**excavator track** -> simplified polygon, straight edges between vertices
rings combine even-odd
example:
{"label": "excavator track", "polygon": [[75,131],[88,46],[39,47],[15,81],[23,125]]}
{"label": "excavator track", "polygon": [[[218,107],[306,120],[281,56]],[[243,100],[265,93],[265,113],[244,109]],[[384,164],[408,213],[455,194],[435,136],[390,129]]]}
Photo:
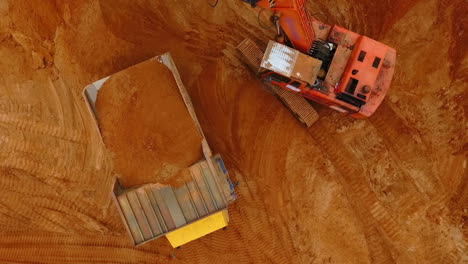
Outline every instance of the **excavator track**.
{"label": "excavator track", "polygon": [[309,127],[313,124],[318,120],[319,116],[317,112],[310,104],[306,99],[294,92],[286,90],[274,85],[269,85],[272,90],[275,94],[285,106],[289,108],[297,119],[307,127]]}
{"label": "excavator track", "polygon": [[264,55],[263,53],[253,41],[249,39],[244,39],[237,47],[238,50],[243,54],[247,61],[248,65],[253,71],[258,72],[262,59]]}
{"label": "excavator track", "polygon": [[[274,85],[264,84],[268,90],[275,94],[284,105],[291,111],[298,121],[307,127],[309,127],[317,121],[319,117],[318,113],[316,111],[305,98],[296,93],[281,88]],[[244,39],[237,47],[239,51],[243,54],[246,59],[248,65],[253,71],[257,73],[259,71],[261,62],[263,57],[263,53],[253,41],[249,39]]]}

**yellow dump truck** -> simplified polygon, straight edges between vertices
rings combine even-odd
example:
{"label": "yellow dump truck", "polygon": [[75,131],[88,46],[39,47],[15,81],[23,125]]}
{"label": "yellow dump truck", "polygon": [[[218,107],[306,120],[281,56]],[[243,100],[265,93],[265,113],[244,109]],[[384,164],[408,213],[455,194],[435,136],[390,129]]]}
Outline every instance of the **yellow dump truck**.
{"label": "yellow dump truck", "polygon": [[[134,244],[139,245],[162,236],[166,236],[172,246],[177,247],[227,226],[229,221],[228,210],[228,204],[236,200],[236,195],[223,161],[220,155],[213,155],[196,116],[191,102],[172,59],[169,53],[164,54],[150,59],[163,64],[172,71],[173,75],[181,96],[193,121],[197,127],[202,137],[200,144],[203,151],[203,158],[188,168],[191,177],[182,184],[177,186],[164,185],[156,182],[126,189],[120,185],[119,180],[116,179],[113,190],[113,198],[128,232]],[[83,90],[83,95],[88,104],[88,108],[96,123],[96,128],[99,133],[98,119],[96,118],[97,112],[95,105],[100,89],[109,77],[106,77],[88,86]]]}

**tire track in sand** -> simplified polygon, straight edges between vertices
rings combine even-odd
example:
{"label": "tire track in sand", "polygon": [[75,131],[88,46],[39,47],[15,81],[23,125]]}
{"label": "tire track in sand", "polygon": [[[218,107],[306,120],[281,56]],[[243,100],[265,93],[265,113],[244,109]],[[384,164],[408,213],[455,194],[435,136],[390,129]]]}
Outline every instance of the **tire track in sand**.
{"label": "tire track in sand", "polygon": [[[449,193],[447,193],[446,188],[441,181],[441,171],[436,170],[430,165],[434,162],[427,158],[427,149],[425,153],[424,145],[421,141],[417,131],[413,131],[398,115],[385,101],[379,108],[379,113],[378,117],[371,117],[369,120],[381,137],[384,143],[389,150],[395,153],[398,158],[394,159],[400,167],[407,180],[413,183],[417,190],[419,195],[419,201],[412,199],[415,202],[411,211],[416,211],[419,209],[425,210],[424,214],[432,214],[443,211],[446,207],[451,198]],[[442,241],[441,233],[437,233],[430,250],[426,250],[427,258],[435,263],[457,263],[458,260],[456,254],[451,253],[447,254],[448,249],[445,241],[444,245],[436,241]],[[452,245],[453,250],[457,250],[456,245]],[[424,206],[420,203],[422,202],[427,204]],[[408,204],[412,203],[408,200]],[[445,250],[441,249],[445,247]]]}
{"label": "tire track in sand", "polygon": [[84,131],[81,131],[67,128],[59,127],[49,124],[43,123],[17,118],[7,114],[0,113],[0,122],[9,125],[13,126],[15,129],[23,131],[46,136],[50,136],[56,138],[77,143],[85,143],[86,141]]}
{"label": "tire track in sand", "polygon": [[[239,185],[236,190],[238,197],[235,203],[229,207],[229,211],[230,223],[226,231],[219,231],[202,238],[198,241],[182,247],[188,251],[180,253],[182,260],[186,260],[190,263],[230,263],[234,257],[236,263],[291,263],[294,258],[282,245],[281,240],[276,231],[275,225],[271,223],[267,209],[264,203],[258,195],[257,182],[245,178],[239,173],[235,173],[236,177],[239,181]],[[221,252],[224,248],[228,251],[222,254],[226,256],[219,256],[216,252]],[[255,245],[254,247],[248,245]]]}
{"label": "tire track in sand", "polygon": [[[162,263],[167,263],[171,259],[160,254],[159,250],[146,244],[137,248],[132,246],[127,236],[93,235],[65,235],[45,233],[38,232],[34,235],[3,235],[0,244],[0,262],[5,263],[55,263],[59,264],[70,263],[141,263],[145,264]],[[178,260],[179,263],[191,263],[179,260]]]}
{"label": "tire track in sand", "polygon": [[[50,223],[45,217],[51,217],[47,214],[41,215],[39,213],[45,211],[51,211],[55,214],[59,213],[61,216],[57,219],[68,222],[66,232],[73,232],[82,231],[102,233],[107,233],[119,226],[105,221],[105,217],[98,211],[93,199],[89,196],[86,201],[79,189],[77,192],[63,192],[55,190],[56,186],[51,186],[25,178],[23,172],[10,171],[4,168],[0,173],[2,176],[2,181],[0,181],[0,189],[5,190],[0,193],[1,199],[0,211],[2,215],[0,218],[3,221],[9,221],[10,230],[16,230],[19,228],[32,228],[31,223],[37,230],[54,230],[55,225]],[[78,220],[69,222],[67,221],[72,218]]]}
{"label": "tire track in sand", "polygon": [[290,259],[287,253],[279,243],[280,239],[279,235],[276,233],[274,225],[270,222],[267,209],[265,205],[260,199],[258,195],[259,189],[255,181],[244,178],[238,172],[236,175],[240,183],[240,186],[237,190],[238,198],[237,211],[232,212],[235,218],[239,217],[244,218],[238,222],[243,224],[239,231],[243,241],[248,241],[248,245],[257,245],[257,249],[251,251],[254,255],[250,256],[255,260],[262,261],[268,260],[271,263],[287,263]]}
{"label": "tire track in sand", "polygon": [[342,178],[353,193],[356,194],[379,224],[381,224],[384,232],[391,239],[397,239],[401,238],[402,234],[398,224],[395,220],[379,202],[369,185],[366,178],[364,176],[364,172],[362,168],[358,167],[351,161],[350,154],[346,151],[344,147],[340,146],[340,141],[334,139],[329,136],[334,134],[330,131],[334,131],[328,121],[325,121],[326,118],[322,118],[319,124],[309,129],[310,135],[331,159],[330,160],[335,164],[337,169],[341,174]]}
{"label": "tire track in sand", "polygon": [[43,182],[51,186],[57,187],[61,187],[69,191],[77,190],[84,191],[92,191],[95,189],[88,183],[83,181],[83,175],[90,174],[93,176],[85,178],[91,180],[99,176],[99,171],[91,171],[76,169],[74,168],[56,167],[19,157],[15,154],[6,156],[1,156],[0,167],[11,169],[14,169],[26,172]]}
{"label": "tire track in sand", "polygon": [[[369,249],[374,259],[378,259],[383,263],[390,263],[394,261],[390,253],[384,247],[385,243],[381,235],[386,236],[395,246],[405,244],[405,232],[401,229],[399,224],[393,216],[381,204],[373,192],[365,176],[363,168],[354,163],[351,155],[342,144],[340,141],[332,137],[334,131],[330,121],[324,116],[314,125],[308,129],[309,134],[328,157],[335,166],[340,175],[340,181],[345,189],[350,203],[356,212],[362,222]],[[403,249],[397,248],[403,254],[407,254]]]}
{"label": "tire track in sand", "polygon": [[398,158],[394,160],[406,171],[412,171],[416,170],[423,173],[405,173],[408,179],[413,182],[419,192],[425,196],[426,200],[445,200],[445,191],[439,177],[428,164],[432,164],[432,161],[425,159],[426,155],[421,147],[422,143],[417,141],[418,136],[416,131],[414,131],[404,123],[404,122],[385,101],[379,108],[379,112],[378,117],[372,117],[368,120],[375,128],[380,135],[384,143],[388,149],[397,154]]}
{"label": "tire track in sand", "polygon": [[42,109],[40,104],[28,104],[20,103],[10,100],[1,100],[0,103],[0,113],[13,114],[23,114],[39,116],[42,112]]}
{"label": "tire track in sand", "polygon": [[23,138],[19,139],[12,136],[8,136],[0,135],[0,145],[5,153],[17,152],[21,152],[26,153],[32,155],[36,158],[44,161],[48,161],[59,166],[67,167],[70,164],[74,164],[71,160],[70,153],[72,150],[77,151],[79,156],[85,156],[85,151],[84,146],[80,144],[71,146],[69,145],[60,146],[56,145],[53,147],[46,147],[44,144],[35,142],[28,139]]}

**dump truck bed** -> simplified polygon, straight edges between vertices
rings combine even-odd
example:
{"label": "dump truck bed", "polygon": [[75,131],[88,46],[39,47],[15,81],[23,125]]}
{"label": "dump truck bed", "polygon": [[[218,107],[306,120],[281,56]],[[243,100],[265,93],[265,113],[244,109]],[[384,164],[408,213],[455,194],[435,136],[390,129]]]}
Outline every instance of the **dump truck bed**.
{"label": "dump truck bed", "polygon": [[[229,218],[227,210],[228,204],[236,200],[236,195],[223,161],[220,155],[213,155],[196,116],[189,96],[184,87],[170,54],[167,53],[150,59],[155,60],[165,65],[171,70],[180,93],[190,116],[202,137],[200,144],[203,154],[203,159],[188,167],[190,179],[176,186],[152,183],[126,189],[116,179],[113,191],[113,196],[123,221],[134,244],[139,245],[162,236],[166,235],[173,247],[177,247],[223,227],[227,226]],[[95,128],[101,133],[98,124],[96,103],[100,89],[109,78],[109,76],[86,87],[82,94],[88,103],[88,109],[95,119]]]}

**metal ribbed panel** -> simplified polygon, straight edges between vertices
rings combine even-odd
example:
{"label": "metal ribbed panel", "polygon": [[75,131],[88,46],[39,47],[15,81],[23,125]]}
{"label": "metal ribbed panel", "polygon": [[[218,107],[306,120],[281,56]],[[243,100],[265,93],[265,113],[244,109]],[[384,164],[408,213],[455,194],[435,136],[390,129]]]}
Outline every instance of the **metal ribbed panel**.
{"label": "metal ribbed panel", "polygon": [[198,214],[200,217],[205,216],[208,214],[208,210],[201,193],[196,185],[195,181],[187,182],[187,186],[193,201]]}
{"label": "metal ribbed panel", "polygon": [[152,188],[151,191],[156,202],[159,207],[163,220],[166,225],[166,226],[169,231],[175,229],[176,225],[169,210],[168,206],[165,202],[158,188]]}
{"label": "metal ribbed panel", "polygon": [[143,188],[143,189],[146,194],[153,209],[158,222],[163,232],[164,233],[169,231],[168,226],[167,228],[167,223],[165,222],[160,209],[160,205],[158,205],[156,200],[153,194],[151,185]]}
{"label": "metal ribbed panel", "polygon": [[[219,156],[215,156],[213,160],[215,175],[211,171],[207,161],[201,161],[191,166],[190,169],[192,176],[192,180],[176,188],[158,184],[149,184],[133,189],[127,190],[115,188],[121,194],[117,196],[117,200],[130,232],[136,244],[140,244],[144,242],[168,233],[193,222],[210,214],[217,212],[226,208],[227,206],[223,199],[225,191],[229,197],[228,201],[235,201],[235,195],[232,191],[233,187],[227,180],[227,173]],[[221,190],[217,187],[215,176],[221,181]]]}
{"label": "metal ribbed panel", "polygon": [[136,244],[138,244],[144,241],[144,239],[136,218],[128,200],[126,195],[124,194],[122,195],[121,195],[117,198],[122,212],[124,216],[127,223],[127,225],[132,236]]}
{"label": "metal ribbed panel", "polygon": [[201,195],[209,213],[215,212],[217,209],[214,199],[204,177],[203,176],[201,169],[199,166],[192,166],[190,170],[192,174],[192,176],[197,187],[197,188]]}
{"label": "metal ribbed panel", "polygon": [[166,187],[159,190],[159,191],[171,215],[175,225],[175,227],[179,227],[187,223],[187,222],[173,190],[172,187]]}
{"label": "metal ribbed panel", "polygon": [[200,165],[202,172],[204,178],[211,192],[217,208],[224,208],[226,205],[224,201],[222,196],[223,194],[218,191],[217,192],[217,187],[214,176],[211,172],[209,168],[206,163],[201,163]]}
{"label": "metal ribbed panel", "polygon": [[161,235],[164,231],[157,217],[156,212],[156,211],[151,204],[150,200],[145,190],[145,188],[141,188],[136,190],[137,195],[149,225],[153,234],[153,236],[157,236]]}
{"label": "metal ribbed panel", "polygon": [[132,191],[127,193],[127,197],[138,224],[140,230],[145,240],[151,239],[153,237],[153,233],[152,232],[145,214],[137,195],[135,191]]}
{"label": "metal ribbed panel", "polygon": [[198,218],[198,214],[196,210],[188,188],[186,184],[180,187],[175,189],[174,188],[175,195],[180,206],[182,210],[184,216],[187,222],[193,221],[194,220]]}

